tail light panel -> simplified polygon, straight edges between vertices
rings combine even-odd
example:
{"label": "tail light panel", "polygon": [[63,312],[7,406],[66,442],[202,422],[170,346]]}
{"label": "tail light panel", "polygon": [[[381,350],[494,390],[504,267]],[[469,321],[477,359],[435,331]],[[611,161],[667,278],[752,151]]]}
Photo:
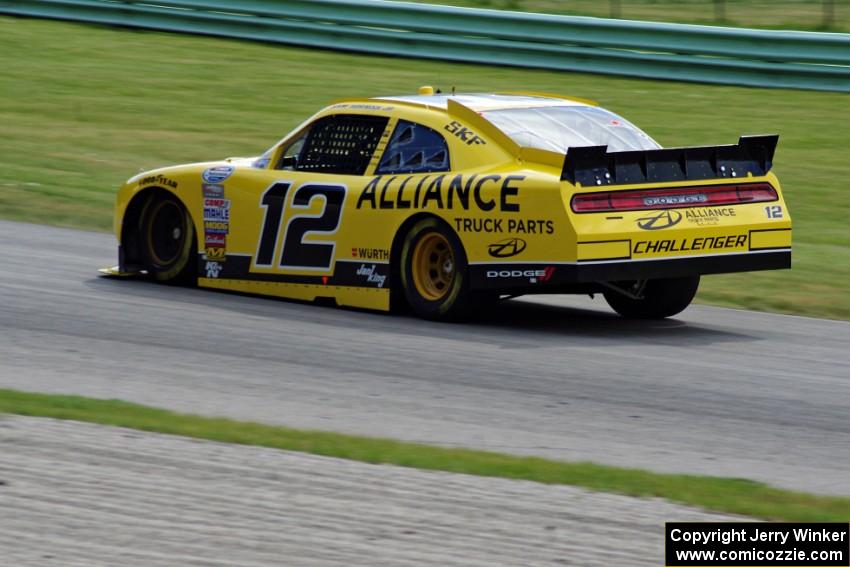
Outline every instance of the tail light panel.
{"label": "tail light panel", "polygon": [[632,211],[745,204],[774,201],[778,200],[778,193],[768,182],[753,183],[640,190],[610,191],[576,194],[571,198],[571,210],[576,213],[590,213]]}

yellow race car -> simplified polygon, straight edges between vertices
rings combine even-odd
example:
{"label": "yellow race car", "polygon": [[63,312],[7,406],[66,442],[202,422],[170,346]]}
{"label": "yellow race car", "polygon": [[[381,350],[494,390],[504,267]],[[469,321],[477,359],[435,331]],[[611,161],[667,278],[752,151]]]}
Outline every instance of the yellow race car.
{"label": "yellow race car", "polygon": [[693,300],[702,274],[789,268],[791,263],[791,220],[771,165],[778,136],[744,136],[734,145],[664,149],[635,125],[589,101],[544,94],[439,94],[426,87],[417,95],[340,101],[318,112],[261,156],[159,168],[130,178],[118,193],[114,229],[119,241],[119,265],[104,272],[111,275],[147,274],[155,280],[310,301],[327,300],[340,305],[383,310],[406,305],[423,318],[453,319],[505,297],[547,293],[601,293],[617,312],[627,317],[660,318],[678,314]]}

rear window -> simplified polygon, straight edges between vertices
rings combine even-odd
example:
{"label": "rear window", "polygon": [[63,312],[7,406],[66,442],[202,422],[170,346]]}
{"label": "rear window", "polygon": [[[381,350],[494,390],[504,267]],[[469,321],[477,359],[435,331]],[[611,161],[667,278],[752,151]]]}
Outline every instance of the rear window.
{"label": "rear window", "polygon": [[399,120],[381,161],[376,171],[377,174],[414,173],[446,171],[450,170],[448,147],[442,135],[425,126],[404,120]]}
{"label": "rear window", "polygon": [[519,145],[523,147],[530,147],[565,153],[571,147],[608,146],[608,152],[657,149],[661,146],[641,130],[629,122],[615,114],[597,107],[583,106],[552,106],[548,107],[508,109],[485,111],[483,115]]}

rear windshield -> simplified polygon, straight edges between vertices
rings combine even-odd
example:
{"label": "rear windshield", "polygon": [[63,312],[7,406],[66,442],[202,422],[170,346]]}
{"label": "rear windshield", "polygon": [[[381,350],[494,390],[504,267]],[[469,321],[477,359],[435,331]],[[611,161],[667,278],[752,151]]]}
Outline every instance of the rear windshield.
{"label": "rear windshield", "polygon": [[609,152],[656,149],[661,147],[652,138],[632,124],[619,116],[601,108],[586,106],[552,106],[546,107],[509,109],[485,111],[483,115],[522,147],[530,147],[565,153],[571,147],[596,146],[607,145]]}

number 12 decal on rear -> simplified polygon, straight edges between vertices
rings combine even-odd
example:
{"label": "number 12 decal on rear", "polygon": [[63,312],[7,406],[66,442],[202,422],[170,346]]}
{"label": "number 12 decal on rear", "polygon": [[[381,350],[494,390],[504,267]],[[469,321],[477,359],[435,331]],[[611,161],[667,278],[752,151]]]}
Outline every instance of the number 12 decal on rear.
{"label": "number 12 decal on rear", "polygon": [[[306,183],[296,189],[289,207],[290,214],[283,232],[283,243],[279,266],[284,268],[327,271],[331,269],[336,245],[335,241],[304,241],[304,237],[310,234],[334,234],[339,227],[347,190],[347,186],[312,183]],[[261,204],[266,210],[257,253],[254,264],[258,267],[272,267],[285,208],[287,195],[292,185],[290,182],[278,182],[267,189],[261,199]],[[314,199],[320,199],[324,202],[321,210],[317,215],[299,211],[309,211]]]}

